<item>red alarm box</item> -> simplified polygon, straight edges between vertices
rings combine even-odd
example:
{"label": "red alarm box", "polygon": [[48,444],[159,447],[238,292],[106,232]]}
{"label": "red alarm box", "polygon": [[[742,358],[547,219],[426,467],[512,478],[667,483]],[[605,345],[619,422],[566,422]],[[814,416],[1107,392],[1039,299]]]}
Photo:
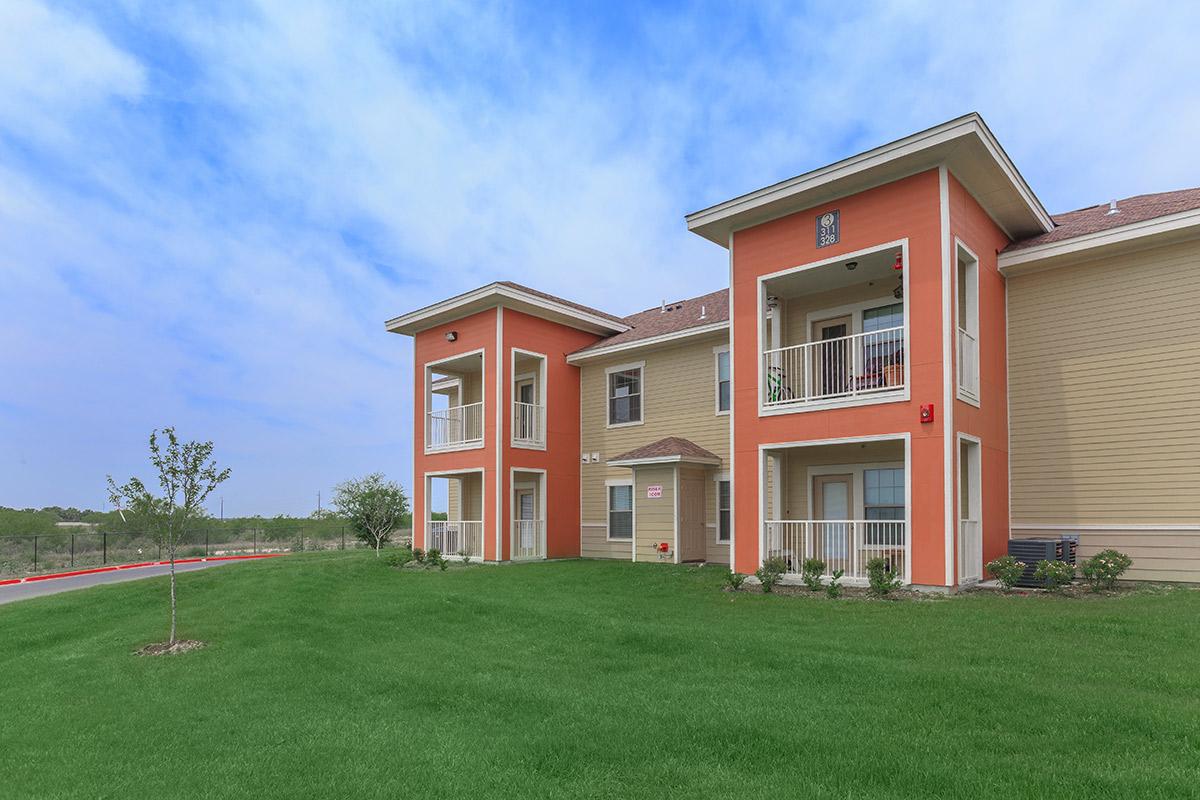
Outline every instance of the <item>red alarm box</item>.
{"label": "red alarm box", "polygon": [[935,413],[934,404],[922,404],[920,407],[920,419],[921,423],[932,423],[935,419]]}

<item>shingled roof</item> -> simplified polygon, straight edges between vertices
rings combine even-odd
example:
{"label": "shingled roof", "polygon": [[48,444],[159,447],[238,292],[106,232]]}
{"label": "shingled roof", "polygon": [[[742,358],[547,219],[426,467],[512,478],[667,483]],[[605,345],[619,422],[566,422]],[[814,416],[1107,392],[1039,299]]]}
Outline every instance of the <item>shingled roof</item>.
{"label": "shingled roof", "polygon": [[1200,208],[1200,187],[1176,191],[1139,195],[1116,201],[1117,213],[1110,213],[1110,205],[1106,203],[1052,216],[1056,227],[1051,231],[1010,244],[1003,252],[1011,252],[1045,244],[1053,243],[1177,213]]}
{"label": "shingled roof", "polygon": [[668,437],[650,444],[640,447],[609,460],[609,465],[633,465],[639,463],[680,462],[717,464],[722,462],[719,457],[689,440],[677,437]]}
{"label": "shingled roof", "polygon": [[728,289],[724,289],[689,299],[669,303],[630,315],[620,320],[631,329],[603,339],[576,352],[580,354],[612,346],[630,344],[656,337],[685,331],[689,329],[727,323],[729,318]]}

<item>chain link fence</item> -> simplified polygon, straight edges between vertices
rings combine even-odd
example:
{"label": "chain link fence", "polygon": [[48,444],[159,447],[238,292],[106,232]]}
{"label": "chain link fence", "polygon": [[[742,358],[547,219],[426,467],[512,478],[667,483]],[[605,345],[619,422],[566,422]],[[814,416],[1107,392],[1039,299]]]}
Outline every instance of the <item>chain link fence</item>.
{"label": "chain link fence", "polygon": [[[161,560],[165,557],[152,534],[137,532],[87,531],[64,531],[51,533],[0,536],[0,579],[60,571]],[[357,538],[350,526],[325,527],[321,528],[271,529],[252,528],[237,530],[214,528],[194,529],[182,538],[176,552],[176,558],[191,558],[287,552],[358,549],[371,546]],[[411,530],[402,530],[393,533],[391,546],[411,543]]]}

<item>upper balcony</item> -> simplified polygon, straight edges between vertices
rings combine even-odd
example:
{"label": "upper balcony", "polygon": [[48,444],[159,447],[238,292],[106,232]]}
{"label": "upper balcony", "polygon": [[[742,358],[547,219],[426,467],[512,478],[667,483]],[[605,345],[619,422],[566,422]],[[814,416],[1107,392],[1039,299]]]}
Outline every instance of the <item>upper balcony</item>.
{"label": "upper balcony", "polygon": [[908,392],[908,329],[904,271],[894,268],[905,259],[902,243],[780,273],[761,280],[762,314],[759,327],[761,348],[760,381],[760,413],[767,414],[862,404],[907,398]]}
{"label": "upper balcony", "polygon": [[425,449],[426,453],[482,447],[484,438],[483,353],[476,352],[425,365],[426,394]]}
{"label": "upper balcony", "polygon": [[545,394],[546,390],[546,356],[514,348],[512,355],[512,446],[529,449],[546,449],[546,436]]}

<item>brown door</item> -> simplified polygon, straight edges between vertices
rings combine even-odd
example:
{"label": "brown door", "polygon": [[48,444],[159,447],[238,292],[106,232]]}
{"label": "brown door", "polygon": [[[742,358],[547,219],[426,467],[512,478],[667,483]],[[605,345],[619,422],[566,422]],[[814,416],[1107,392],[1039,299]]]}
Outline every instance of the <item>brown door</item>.
{"label": "brown door", "polygon": [[851,340],[847,339],[851,332],[852,318],[848,316],[843,316],[813,323],[812,340],[815,344],[812,362],[813,374],[813,396],[819,397],[840,395],[849,391],[851,366]]}
{"label": "brown door", "polygon": [[681,561],[706,561],[705,520],[705,480],[699,475],[681,475],[679,484],[680,488],[678,529],[680,538],[679,551]]}
{"label": "brown door", "polygon": [[852,474],[839,475],[822,475],[813,477],[813,550],[816,557],[826,562],[827,571],[831,573],[837,569],[849,571],[851,542],[850,538],[852,526],[848,524],[853,515]]}

